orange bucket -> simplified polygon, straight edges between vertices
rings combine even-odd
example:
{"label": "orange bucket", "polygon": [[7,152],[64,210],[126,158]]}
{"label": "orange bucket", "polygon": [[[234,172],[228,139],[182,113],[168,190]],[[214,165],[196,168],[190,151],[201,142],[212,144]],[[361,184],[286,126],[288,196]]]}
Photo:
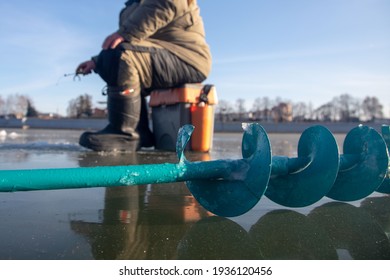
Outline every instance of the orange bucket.
{"label": "orange bucket", "polygon": [[212,106],[205,104],[199,103],[201,104],[193,104],[191,107],[191,121],[195,128],[191,138],[191,147],[193,151],[208,152],[212,147],[213,136],[214,124],[214,111]]}

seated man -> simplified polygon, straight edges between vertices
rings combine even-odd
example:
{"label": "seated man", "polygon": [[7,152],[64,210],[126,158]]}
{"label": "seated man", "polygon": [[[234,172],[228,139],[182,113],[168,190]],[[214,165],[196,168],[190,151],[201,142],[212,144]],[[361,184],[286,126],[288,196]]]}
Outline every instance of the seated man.
{"label": "seated man", "polygon": [[100,54],[88,61],[82,63],[77,67],[76,72],[86,75],[93,71],[99,74],[107,84],[107,107],[109,124],[103,129],[97,132],[84,132],[80,138],[80,145],[96,151],[130,151],[143,147],[150,147],[154,145],[153,135],[149,129],[145,98],[152,89],[174,87],[186,83],[200,83],[206,79],[211,69],[211,56],[209,48],[205,40],[205,33],[203,23],[196,0],[130,0],[125,3],[126,7],[121,11],[119,21],[119,30],[105,38]]}

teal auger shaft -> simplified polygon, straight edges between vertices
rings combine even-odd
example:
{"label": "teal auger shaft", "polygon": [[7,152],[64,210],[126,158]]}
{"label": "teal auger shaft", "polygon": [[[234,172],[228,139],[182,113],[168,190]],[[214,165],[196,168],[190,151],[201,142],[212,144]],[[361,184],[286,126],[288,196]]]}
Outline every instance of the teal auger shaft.
{"label": "teal auger shaft", "polygon": [[[255,159],[258,163],[262,157],[260,154],[260,147],[262,146],[257,139],[267,139],[265,132],[262,128],[256,125],[250,125],[244,133],[252,135],[252,137],[246,137],[248,144],[254,147],[253,153],[246,158],[235,160],[219,160],[200,162],[191,162],[186,159],[184,155],[184,151],[186,146],[189,141],[194,128],[193,126],[185,126],[180,129],[177,141],[177,155],[179,159],[178,163],[147,164],[141,165],[115,166],[84,167],[80,168],[39,169],[21,170],[4,170],[0,171],[0,192],[32,191],[37,190],[71,189],[84,188],[130,186],[146,184],[153,184],[200,180],[224,180],[233,181],[238,177],[240,180],[246,177],[246,173],[255,166],[260,167],[262,165],[250,163]],[[270,146],[266,146],[266,151],[270,150]],[[257,178],[251,181],[257,181]]]}
{"label": "teal auger shaft", "polygon": [[180,162],[176,164],[171,163],[123,166],[89,167],[79,168],[49,169],[15,170],[6,170],[0,171],[0,191],[5,192],[23,191],[44,190],[65,189],[103,187],[127,186],[147,184],[153,184],[184,181],[200,179],[219,179],[228,178],[235,168],[243,168],[247,164],[245,159],[236,161],[222,160],[203,162]]}

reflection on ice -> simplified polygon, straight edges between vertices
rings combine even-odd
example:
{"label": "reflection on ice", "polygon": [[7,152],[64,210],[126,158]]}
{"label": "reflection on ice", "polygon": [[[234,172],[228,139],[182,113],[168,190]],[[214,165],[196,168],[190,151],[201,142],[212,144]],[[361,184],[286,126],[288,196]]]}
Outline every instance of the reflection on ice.
{"label": "reflection on ice", "polygon": [[[72,231],[85,237],[91,246],[94,258],[99,259],[268,259],[371,259],[390,259],[390,244],[386,230],[389,226],[389,213],[383,216],[382,206],[389,210],[390,196],[364,200],[359,208],[346,203],[326,203],[313,209],[306,215],[287,209],[271,210],[261,217],[247,230],[230,219],[210,216],[194,200],[190,200],[183,187],[171,184],[168,188],[176,189],[176,193],[159,193],[164,187],[144,188],[123,188],[106,190],[103,218],[98,222],[92,222],[81,217],[70,222]],[[149,198],[148,203],[141,199],[147,193]],[[177,195],[179,188],[183,193]]]}

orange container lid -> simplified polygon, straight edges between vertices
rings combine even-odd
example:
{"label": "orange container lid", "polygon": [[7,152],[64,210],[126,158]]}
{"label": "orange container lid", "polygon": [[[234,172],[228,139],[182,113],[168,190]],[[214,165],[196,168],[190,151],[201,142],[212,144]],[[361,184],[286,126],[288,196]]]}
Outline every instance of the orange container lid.
{"label": "orange container lid", "polygon": [[[159,89],[153,90],[150,95],[149,106],[154,107],[164,105],[171,105],[179,103],[193,103],[197,104],[203,101],[199,98],[203,92],[205,85],[201,84],[184,84],[183,86],[175,88]],[[207,95],[208,102],[206,103],[212,105],[217,104],[217,96],[215,86],[211,86],[211,87]]]}

